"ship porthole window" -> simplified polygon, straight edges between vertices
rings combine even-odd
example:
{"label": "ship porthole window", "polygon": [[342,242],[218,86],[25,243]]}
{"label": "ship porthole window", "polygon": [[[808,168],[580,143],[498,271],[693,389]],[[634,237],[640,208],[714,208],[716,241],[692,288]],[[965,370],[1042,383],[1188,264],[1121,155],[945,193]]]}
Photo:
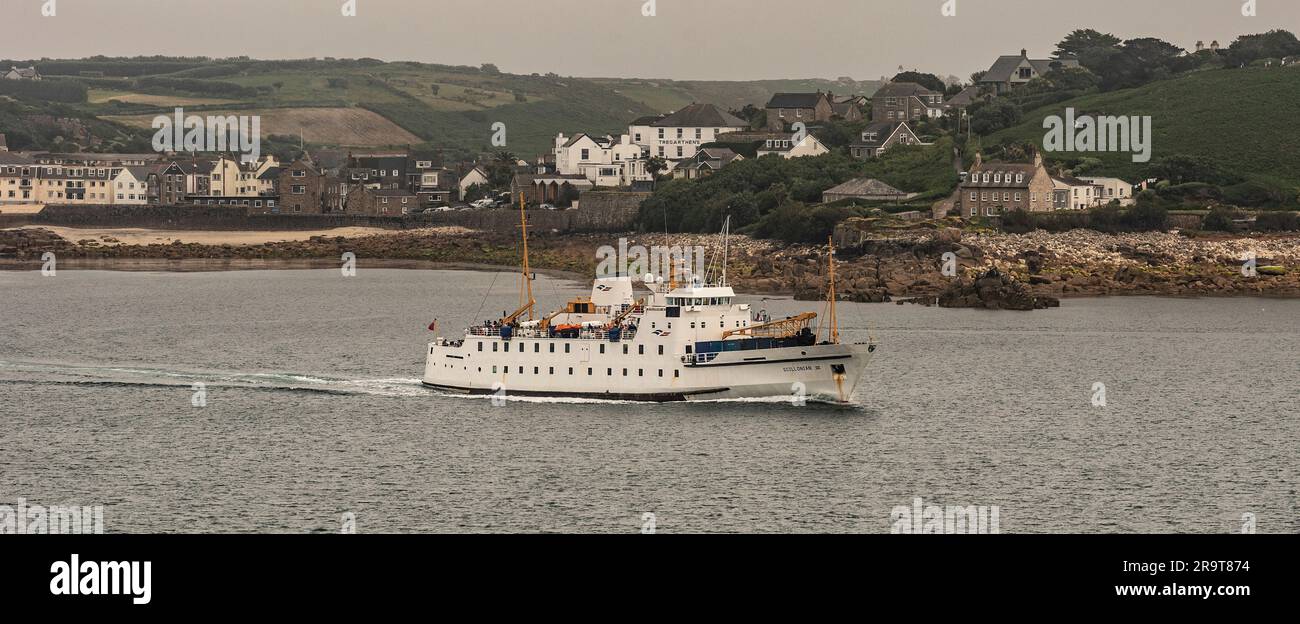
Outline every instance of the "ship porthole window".
{"label": "ship porthole window", "polygon": [[674,372],[674,378],[676,378],[680,377],[680,371],[679,369],[675,369]]}
{"label": "ship porthole window", "polygon": [[628,354],[628,345],[624,344],[623,346],[622,344],[622,353],[624,354]]}
{"label": "ship porthole window", "polygon": [[497,352],[498,350],[498,344],[493,342],[492,347],[493,352]]}
{"label": "ship porthole window", "polygon": [[548,367],[548,374],[553,375],[554,373],[554,367]]}
{"label": "ship porthole window", "polygon": [[569,354],[570,350],[570,344],[566,343],[564,345],[564,352]]}
{"label": "ship porthole window", "polygon": [[589,367],[587,370],[587,374],[590,376],[593,375],[593,369]]}
{"label": "ship porthole window", "polygon": [[483,344],[480,340],[477,344],[477,350],[481,352],[482,350],[483,352]]}
{"label": "ship porthole window", "polygon": [[612,368],[607,368],[607,376],[612,376]]}
{"label": "ship porthole window", "polygon": [[663,345],[658,345],[658,355],[663,355],[664,349]]}
{"label": "ship porthole window", "polygon": [[663,369],[658,369],[658,377],[662,378],[664,376],[663,372],[664,373]]}
{"label": "ship porthole window", "polygon": [[571,367],[568,368],[568,373],[569,375],[573,375],[573,370],[575,370]]}
{"label": "ship porthole window", "polygon": [[524,370],[522,366],[519,366],[518,368],[518,372],[519,374],[523,374]]}
{"label": "ship porthole window", "polygon": [[540,343],[534,343],[534,352],[539,354],[540,350]]}
{"label": "ship porthole window", "polygon": [[539,367],[536,367],[535,365],[534,369],[533,374],[539,374]]}
{"label": "ship porthole window", "polygon": [[605,345],[600,343],[599,348],[599,353],[604,355],[605,351]]}
{"label": "ship porthole window", "polygon": [[622,368],[622,376],[627,376],[628,372],[628,369],[624,368],[623,370]]}
{"label": "ship porthole window", "polygon": [[643,375],[643,369],[638,369],[638,377],[644,376]]}

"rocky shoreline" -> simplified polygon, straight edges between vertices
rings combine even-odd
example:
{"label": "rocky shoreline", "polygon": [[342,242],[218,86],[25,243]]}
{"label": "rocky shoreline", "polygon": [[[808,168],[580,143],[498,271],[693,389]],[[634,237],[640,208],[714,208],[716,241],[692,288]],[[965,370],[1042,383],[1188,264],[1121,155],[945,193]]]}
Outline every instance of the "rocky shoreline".
{"label": "rocky shoreline", "polygon": [[[1119,295],[1300,297],[1300,235],[1191,237],[1177,233],[1105,234],[1085,230],[1012,234],[942,226],[867,233],[837,249],[837,290],[843,300],[866,302],[929,298],[936,304],[949,290],[958,289],[949,301],[971,303],[970,288],[991,269],[1025,290],[1005,287],[1014,309],[1024,308],[1024,297],[1040,299]],[[42,253],[53,252],[65,267],[126,268],[133,265],[169,266],[195,260],[215,271],[243,268],[316,268],[337,266],[343,253],[354,252],[359,266],[518,267],[519,251],[515,232],[412,230],[354,237],[315,236],[307,240],[244,245],[214,245],[174,241],[169,244],[125,244],[107,237],[72,241],[40,228],[0,230],[0,268],[39,269]],[[823,298],[826,285],[826,247],[731,236],[728,278],[741,291],[809,299]],[[618,246],[621,236],[631,245],[702,246],[711,250],[721,243],[718,235],[610,234],[567,234],[540,232],[530,235],[530,262],[533,267],[581,279],[594,274],[598,246]],[[1257,270],[1252,276],[1242,269],[1247,252],[1254,252]]]}

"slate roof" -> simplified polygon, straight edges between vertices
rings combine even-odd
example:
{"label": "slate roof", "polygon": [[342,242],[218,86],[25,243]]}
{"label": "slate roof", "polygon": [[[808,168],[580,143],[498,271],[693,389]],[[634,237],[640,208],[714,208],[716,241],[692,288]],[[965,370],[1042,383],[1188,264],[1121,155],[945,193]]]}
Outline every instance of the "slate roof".
{"label": "slate roof", "polygon": [[1079,62],[1074,59],[1029,59],[1023,55],[1008,55],[1000,56],[980,80],[980,82],[1009,82],[1017,68],[1024,60],[1028,60],[1038,74],[1045,74],[1050,72],[1052,63],[1059,62],[1065,67],[1079,67]]}
{"label": "slate roof", "polygon": [[820,92],[812,93],[775,93],[766,105],[766,109],[787,108],[799,108],[810,109],[815,108],[822,99],[826,97],[824,93]]}
{"label": "slate roof", "polygon": [[[872,123],[866,126],[858,137],[860,140],[851,144],[851,148],[866,148],[873,149],[881,147],[895,132],[900,126],[907,125],[906,122],[878,122]],[[862,137],[871,133],[875,133],[876,138],[872,139],[862,139]],[[915,135],[915,134],[908,125],[908,131]]]}
{"label": "slate roof", "polygon": [[827,190],[822,194],[854,195],[867,197],[872,196],[904,196],[909,194],[876,179],[868,178],[856,178]]}
{"label": "slate roof", "polygon": [[657,127],[748,127],[748,122],[726,112],[711,104],[700,104],[696,103],[687,106],[658,120],[650,125]]}
{"label": "slate roof", "polygon": [[886,97],[901,97],[943,95],[940,93],[927,88],[917,83],[909,82],[893,82],[883,85],[873,96],[873,98]]}
{"label": "slate roof", "polygon": [[[1027,188],[1038,169],[1034,164],[1012,163],[993,163],[985,162],[972,172],[962,186],[966,188]],[[982,182],[985,171],[990,174],[989,182]],[[1015,182],[1014,174],[1023,174],[1021,182]]]}

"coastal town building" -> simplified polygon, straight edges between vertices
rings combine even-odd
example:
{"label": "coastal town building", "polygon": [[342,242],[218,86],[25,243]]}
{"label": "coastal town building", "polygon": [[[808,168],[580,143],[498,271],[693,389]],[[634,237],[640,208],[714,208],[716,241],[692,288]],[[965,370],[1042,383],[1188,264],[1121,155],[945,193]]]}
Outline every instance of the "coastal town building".
{"label": "coastal town building", "polygon": [[129,166],[120,168],[111,180],[110,203],[116,205],[143,205],[148,203],[149,195],[149,166]]}
{"label": "coastal town building", "polygon": [[828,153],[830,151],[813,133],[807,133],[801,138],[792,133],[778,133],[774,136],[766,139],[758,148],[757,153],[758,157],[774,154],[788,159],[799,157],[817,156]]}
{"label": "coastal town building", "polygon": [[29,80],[38,81],[43,79],[41,75],[33,65],[26,68],[19,68],[12,65],[9,70],[0,75],[3,79],[14,80]]}
{"label": "coastal town building", "polygon": [[629,128],[632,143],[644,147],[649,156],[656,156],[669,160],[670,166],[675,166],[677,161],[693,158],[701,145],[715,141],[719,134],[747,130],[749,123],[720,109],[714,105],[694,103],[675,112],[661,117],[644,117],[633,121]]}
{"label": "coastal town building", "polygon": [[960,186],[961,210],[963,215],[969,217],[1000,215],[1013,210],[1022,210],[1028,212],[1048,212],[1055,209],[1054,200],[1055,182],[1044,166],[1041,154],[1035,154],[1033,164],[1005,163],[985,163],[978,152],[967,176]]}
{"label": "coastal town building", "polygon": [[726,147],[705,147],[697,151],[696,157],[689,162],[680,165],[673,170],[673,178],[679,178],[694,179],[707,176],[717,172],[727,165],[735,161],[744,160],[743,156]]}
{"label": "coastal town building", "polygon": [[583,175],[579,174],[537,173],[517,174],[512,178],[511,187],[511,197],[516,198],[522,193],[525,197],[525,201],[530,204],[538,204],[547,203],[554,204],[570,193],[578,193],[594,188],[594,184]]}
{"label": "coastal town building", "polygon": [[5,133],[0,133],[0,152],[5,152],[9,151],[9,150]]}
{"label": "coastal town building", "polygon": [[890,82],[881,87],[872,97],[872,122],[903,121],[942,117],[945,111],[942,93],[927,88],[919,84],[910,82]]}
{"label": "coastal town building", "polygon": [[462,201],[467,197],[470,187],[477,185],[490,185],[490,179],[487,171],[482,165],[474,165],[467,170],[460,178],[458,183],[459,197]]}
{"label": "coastal town building", "polygon": [[646,148],[633,142],[629,133],[616,138],[609,136],[598,137],[583,133],[568,137],[561,133],[555,138],[553,151],[556,173],[567,175],[583,175],[596,186],[604,187],[628,186],[636,181],[653,179],[646,169]]}
{"label": "coastal town building", "polygon": [[16,153],[0,152],[0,205],[13,204],[36,203],[35,177],[36,175],[35,164],[30,158]]}
{"label": "coastal town building", "polygon": [[416,194],[406,189],[394,188],[369,188],[364,187],[353,187],[349,192],[347,198],[345,212],[352,214],[374,215],[381,216],[396,216],[410,214],[420,208],[420,199]]}
{"label": "coastal town building", "polygon": [[1118,178],[1108,177],[1080,176],[1078,179],[1089,183],[1094,186],[1094,195],[1097,205],[1109,204],[1113,201],[1122,206],[1132,206],[1135,202],[1134,185]]}
{"label": "coastal town building", "polygon": [[850,122],[859,121],[863,119],[863,115],[862,110],[867,104],[868,99],[863,96],[846,96],[839,98],[834,98],[832,104],[833,118],[839,119]]}
{"label": "coastal town building", "polygon": [[907,193],[878,180],[870,178],[856,178],[831,188],[823,192],[822,201],[828,203],[848,199],[856,199],[868,201],[905,201],[917,196],[917,193]]}
{"label": "coastal town building", "polygon": [[986,87],[999,96],[1005,94],[1015,88],[1056,69],[1075,68],[1080,66],[1078,60],[1070,58],[1054,59],[1029,59],[1027,50],[1022,49],[1020,55],[1008,55],[999,57],[979,80],[979,86]]}
{"label": "coastal town building", "polygon": [[1095,187],[1091,182],[1068,176],[1053,176],[1054,190],[1064,194],[1065,204],[1063,209],[1070,210],[1085,210],[1098,204],[1098,193],[1099,187]]}
{"label": "coastal town building", "polygon": [[278,203],[272,211],[300,214],[320,214],[326,211],[325,194],[326,178],[310,160],[300,159],[281,168],[277,186]]}
{"label": "coastal town building", "polygon": [[799,122],[807,124],[830,121],[834,113],[834,106],[830,94],[819,91],[814,93],[775,93],[765,107],[767,118],[767,128],[772,131],[779,132],[790,129],[792,124]]}
{"label": "coastal town building", "polygon": [[908,123],[904,122],[878,122],[870,124],[863,129],[856,141],[850,144],[849,148],[851,156],[861,159],[868,159],[877,157],[895,145],[930,145],[919,138]]}

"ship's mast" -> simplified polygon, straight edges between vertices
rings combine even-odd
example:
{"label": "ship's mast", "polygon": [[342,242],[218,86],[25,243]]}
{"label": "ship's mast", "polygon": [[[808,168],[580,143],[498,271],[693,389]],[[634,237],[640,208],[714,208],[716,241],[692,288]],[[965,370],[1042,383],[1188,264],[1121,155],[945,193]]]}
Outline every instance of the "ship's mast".
{"label": "ship's mast", "polygon": [[830,342],[834,344],[839,344],[839,339],[836,310],[836,302],[833,237],[828,237],[829,259],[829,287],[828,291],[829,307],[829,334]]}
{"label": "ship's mast", "polygon": [[523,255],[521,283],[521,308],[527,307],[528,318],[531,322],[534,317],[535,301],[532,294],[529,261],[525,204],[525,194],[521,192],[519,196],[520,202],[520,208],[522,239],[522,249]]}
{"label": "ship's mast", "polygon": [[723,234],[723,257],[722,261],[721,286],[727,286],[727,266],[729,254],[729,230],[730,216],[728,215],[724,223]]}

